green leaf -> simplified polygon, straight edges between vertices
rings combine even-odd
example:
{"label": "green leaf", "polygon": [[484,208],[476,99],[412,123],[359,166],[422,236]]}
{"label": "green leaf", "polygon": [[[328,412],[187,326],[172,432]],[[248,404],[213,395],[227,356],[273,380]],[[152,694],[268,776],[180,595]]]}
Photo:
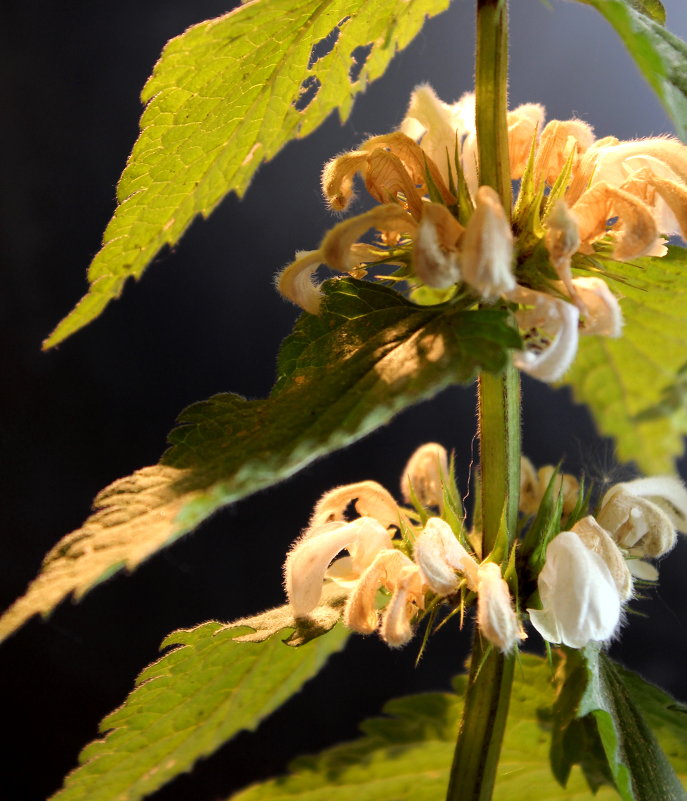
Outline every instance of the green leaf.
{"label": "green leaf", "polygon": [[597,9],[608,21],[617,32],[648,83],[656,93],[673,121],[679,136],[684,140],[687,136],[687,70],[685,64],[687,57],[687,44],[664,28],[661,23],[665,22],[665,12],[658,0],[577,0]]}
{"label": "green leaf", "polygon": [[348,117],[356,94],[381,75],[396,52],[406,47],[423,25],[425,18],[447,9],[448,0],[266,0],[255,0],[221,17],[198,24],[167,43],[141,95],[146,107],[140,122],[141,131],[116,190],[119,204],[104,234],[103,246],[88,269],[89,291],[43,344],[47,348],[55,345],[97,317],[111,300],[119,296],[128,277],[138,278],[163,245],[174,246],[197,214],[207,216],[231,190],[242,196],[259,165],[272,158],[288,141],[309,135],[337,107],[342,122]]}
{"label": "green leaf", "polygon": [[572,386],[575,400],[588,405],[602,434],[616,438],[619,460],[635,461],[641,470],[649,475],[674,471],[674,461],[684,450],[683,434],[687,433],[687,407],[679,390],[685,379],[681,372],[687,359],[687,250],[671,246],[666,257],[637,259],[631,263],[599,261],[609,283],[620,296],[625,323],[621,338],[582,337],[575,363],[563,381]]}
{"label": "green leaf", "polygon": [[416,306],[385,287],[347,278],[329,282],[321,316],[303,315],[281,349],[278,381],[269,399],[248,401],[235,395],[221,394],[187,408],[169,439],[172,445],[158,465],[145,468],[108,486],[95,498],[95,512],[80,529],[64,537],[46,557],[39,577],[0,620],[0,638],[7,635],[35,613],[47,613],[71,592],[78,598],[100,581],[125,566],[129,571],[154,552],[195,527],[216,509],[289,476],[317,458],[354,441],[387,422],[402,409],[432,396],[451,383],[469,381],[479,368],[495,372],[506,366],[507,349],[520,347],[519,335],[507,324],[506,314],[497,310],[458,311],[450,307],[432,308]]}
{"label": "green leaf", "polygon": [[63,789],[53,796],[54,801],[135,801],[156,790],[178,774],[188,771],[199,758],[209,755],[241,730],[252,730],[318,672],[331,654],[342,649],[348,634],[342,626],[300,648],[288,648],[276,637],[261,644],[236,642],[235,638],[247,629],[210,621],[192,629],[174,632],[162,642],[162,647],[177,646],[143,671],[136,680],[136,686],[122,706],[103,720],[99,728],[107,736],[88,745],[80,755],[80,766],[67,776]]}
{"label": "green leaf", "polygon": [[[319,755],[295,760],[288,776],[255,785],[233,796],[231,801],[285,801],[297,798],[301,801],[399,801],[434,801],[444,798],[466,682],[465,676],[455,680],[456,694],[431,694],[412,696],[387,703],[384,712],[386,717],[367,721],[361,728],[365,736],[357,741],[331,748]],[[581,774],[576,768],[573,772],[567,790],[562,790],[551,774],[548,761],[549,735],[540,723],[540,707],[549,707],[553,699],[549,667],[543,659],[523,654],[516,675],[505,738],[497,776],[494,801],[531,801],[534,792],[538,801],[589,801],[589,791]],[[604,789],[595,797],[600,801],[610,801],[618,798],[612,790]]]}
{"label": "green leaf", "polygon": [[[613,783],[624,801],[685,801],[687,794],[675,770],[680,772],[683,783],[687,770],[687,709],[636,675],[617,666],[599,649],[591,646],[581,651],[567,650],[562,668],[563,682],[554,710],[554,732],[552,742],[552,767],[558,779],[564,783],[573,763],[580,763],[593,791],[604,783]],[[673,762],[672,766],[662,747],[666,748]]]}

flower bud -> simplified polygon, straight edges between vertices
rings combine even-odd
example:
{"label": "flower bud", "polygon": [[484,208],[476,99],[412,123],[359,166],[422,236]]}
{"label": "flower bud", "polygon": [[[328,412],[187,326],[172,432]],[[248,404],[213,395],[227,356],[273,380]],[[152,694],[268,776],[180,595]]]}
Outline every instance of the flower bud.
{"label": "flower bud", "polygon": [[500,567],[495,562],[487,562],[480,565],[477,572],[477,583],[478,601],[477,620],[480,633],[503,653],[511,651],[524,636],[515,613],[507,583],[502,577]]}
{"label": "flower bud", "polygon": [[411,489],[419,501],[426,506],[440,507],[443,499],[443,483],[449,479],[448,457],[445,449],[441,444],[429,442],[421,446],[412,454],[403,471],[401,479],[401,490],[406,503],[411,503]]}
{"label": "flower bud", "polygon": [[461,266],[464,280],[484,298],[495,298],[514,289],[516,284],[512,269],[513,251],[513,240],[511,228],[498,195],[491,187],[483,186],[477,190],[475,211],[469,221],[462,240],[461,249]]}
{"label": "flower bud", "polygon": [[456,570],[466,577],[469,589],[476,590],[478,577],[478,565],[456,538],[450,526],[443,519],[434,517],[428,520],[425,527],[416,540],[414,548],[414,557],[429,587],[439,596],[448,596],[458,589],[459,581]]}

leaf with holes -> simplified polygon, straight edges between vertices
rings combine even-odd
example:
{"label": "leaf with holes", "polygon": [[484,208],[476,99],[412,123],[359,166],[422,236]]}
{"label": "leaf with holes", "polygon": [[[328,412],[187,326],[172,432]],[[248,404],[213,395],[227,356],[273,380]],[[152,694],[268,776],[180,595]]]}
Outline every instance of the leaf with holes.
{"label": "leaf with holes", "polygon": [[135,801],[155,791],[174,777],[189,770],[198,759],[212,753],[241,730],[254,730],[261,721],[301,688],[305,682],[318,672],[331,654],[341,650],[348,636],[342,625],[300,648],[287,647],[276,636],[260,644],[237,642],[235,638],[248,629],[209,621],[190,630],[177,631],[166,638],[161,647],[177,646],[143,671],[136,680],[136,686],[122,706],[103,720],[100,727],[105,737],[88,745],[80,755],[81,765],[66,777],[64,788],[53,797],[54,801]]}
{"label": "leaf with holes", "polygon": [[451,307],[419,307],[384,287],[347,278],[326,282],[322,315],[303,315],[281,348],[278,381],[269,399],[248,401],[235,395],[221,394],[187,408],[170,437],[171,447],[158,465],[141,470],[112,484],[96,497],[94,514],[76,531],[66,536],[46,557],[39,577],[0,620],[0,637],[6,636],[36,612],[45,614],[72,592],[77,598],[121,567],[130,569],[201,522],[220,507],[283,479],[321,456],[354,441],[387,422],[400,410],[431,396],[452,383],[468,381],[481,369],[497,373],[506,365],[508,350],[522,345],[518,333],[508,325],[506,313],[491,309],[464,311]]}
{"label": "leaf with holes", "polygon": [[197,214],[208,215],[231,190],[242,196],[259,165],[273,157],[291,139],[304,137],[316,128],[337,107],[342,121],[348,117],[356,94],[381,75],[396,51],[407,46],[428,17],[446,9],[447,0],[255,0],[223,16],[194,26],[167,44],[141,95],[146,108],[141,119],[141,132],[117,187],[118,206],[105,232],[103,246],[88,269],[89,292],[46,340],[45,347],[52,347],[97,317],[111,300],[119,296],[128,277],[138,278],[163,245],[174,246]]}
{"label": "leaf with holes", "polygon": [[646,80],[658,96],[667,112],[672,119],[678,133],[684,139],[687,135],[687,72],[684,67],[687,56],[687,44],[664,28],[661,23],[665,22],[665,12],[659,0],[577,0],[597,9],[616,30]]}
{"label": "leaf with holes", "polygon": [[674,458],[683,453],[683,437],[687,432],[687,406],[682,395],[687,349],[687,250],[673,246],[665,257],[637,259],[631,263],[598,261],[609,283],[620,296],[625,323],[621,338],[581,337],[577,358],[563,381],[572,386],[575,399],[588,405],[602,434],[616,438],[619,460],[635,461],[641,470],[649,474],[670,472],[674,467]]}

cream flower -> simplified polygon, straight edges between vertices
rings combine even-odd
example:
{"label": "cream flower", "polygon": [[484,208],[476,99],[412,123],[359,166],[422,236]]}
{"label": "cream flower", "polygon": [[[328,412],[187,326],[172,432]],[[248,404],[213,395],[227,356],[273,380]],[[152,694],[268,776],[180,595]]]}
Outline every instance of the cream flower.
{"label": "cream flower", "polygon": [[508,586],[502,576],[500,567],[494,562],[485,562],[479,566],[477,573],[477,581],[478,603],[477,620],[480,633],[502,652],[507,653],[515,648],[519,640],[526,637],[520,626],[517,616],[514,609]]}
{"label": "cream flower", "polygon": [[437,443],[430,442],[422,445],[412,454],[401,475],[401,491],[404,499],[407,503],[411,503],[411,495],[414,493],[418,500],[426,506],[440,507],[443,502],[443,487],[449,476],[448,456],[445,448]]}
{"label": "cream flower", "polygon": [[285,586],[289,602],[296,617],[305,615],[316,607],[320,601],[325,574],[330,563],[342,550],[347,549],[350,555],[347,565],[351,574],[359,576],[381,550],[392,547],[391,538],[388,531],[375,518],[361,517],[349,523],[333,522],[309,529],[294,545],[288,555],[284,567]]}
{"label": "cream flower", "polygon": [[[551,465],[547,465],[536,470],[529,459],[523,456],[521,460],[520,479],[520,491],[519,508],[522,513],[529,515],[536,515],[547,488],[555,472],[555,468]],[[558,473],[554,487],[554,494],[562,493],[563,499],[563,513],[567,515],[571,513],[577,504],[580,488],[578,480],[570,474]]]}
{"label": "cream flower", "polygon": [[515,290],[508,294],[508,298],[520,304],[523,308],[514,314],[523,335],[525,349],[514,356],[514,365],[542,381],[553,382],[560,380],[572,363],[577,352],[578,338],[579,310],[575,305],[544,293],[518,286]]}
{"label": "cream flower", "polygon": [[428,520],[423,530],[417,538],[414,547],[414,558],[420,569],[426,583],[438,596],[448,596],[458,589],[460,578],[457,571],[465,577],[469,589],[476,591],[478,583],[478,564],[457,539],[449,524],[440,518],[435,517]]}
{"label": "cream flower", "polygon": [[602,499],[598,520],[630,558],[628,565],[630,572],[638,578],[651,581],[657,580],[659,571],[651,564],[641,557],[658,558],[669,552],[676,544],[678,530],[687,532],[687,491],[681,481],[672,476],[642,478],[612,486]]}
{"label": "cream flower", "polygon": [[462,243],[462,272],[465,281],[485,299],[494,299],[515,289],[515,280],[512,269],[513,253],[513,238],[510,226],[498,195],[491,187],[482,186],[477,190],[475,211],[466,228]]}
{"label": "cream flower", "polygon": [[538,578],[538,587],[543,609],[528,609],[531,621],[536,630],[549,642],[562,644],[575,648],[582,648],[591,641],[604,642],[612,638],[620,624],[621,600],[615,581],[604,559],[585,545],[580,537],[574,531],[565,531],[558,534],[547,547],[545,564]]}

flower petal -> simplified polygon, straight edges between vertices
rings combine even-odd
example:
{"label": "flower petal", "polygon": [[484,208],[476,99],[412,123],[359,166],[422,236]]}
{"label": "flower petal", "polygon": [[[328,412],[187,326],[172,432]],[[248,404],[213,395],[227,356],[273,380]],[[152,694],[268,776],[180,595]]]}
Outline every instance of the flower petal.
{"label": "flower petal", "polygon": [[514,289],[516,285],[512,269],[513,251],[513,240],[511,228],[498,195],[491,187],[481,186],[477,192],[475,210],[467,225],[461,244],[461,263],[464,280],[485,298],[495,298]]}
{"label": "flower petal", "polygon": [[475,561],[457,539],[451,527],[443,519],[435,517],[428,520],[423,530],[417,538],[414,547],[414,557],[429,587],[439,596],[447,596],[456,591],[459,585],[459,578],[456,574],[457,570],[466,577],[469,589],[477,589],[478,567]]}
{"label": "flower petal", "polygon": [[503,579],[499,565],[493,562],[486,562],[479,566],[477,577],[478,607],[477,620],[480,633],[503,653],[511,651],[524,636],[516,615],[507,583]]}
{"label": "flower petal", "polygon": [[445,448],[438,443],[428,442],[417,448],[408,461],[402,473],[401,480],[401,490],[406,503],[411,503],[411,490],[423,505],[437,507],[441,506],[443,498],[443,483],[449,479],[449,471],[448,456]]}
{"label": "flower petal", "polygon": [[276,288],[283,296],[311,314],[318,314],[323,297],[319,284],[315,284],[312,279],[313,275],[324,261],[323,255],[319,249],[314,251],[300,251],[295,254],[295,261],[278,273],[275,279]]}
{"label": "flower petal", "polygon": [[543,293],[518,286],[514,291],[508,294],[509,299],[530,307],[515,312],[519,327],[523,331],[526,349],[514,355],[514,363],[518,368],[543,381],[552,382],[559,380],[571,365],[577,352],[579,311],[575,305]]}

